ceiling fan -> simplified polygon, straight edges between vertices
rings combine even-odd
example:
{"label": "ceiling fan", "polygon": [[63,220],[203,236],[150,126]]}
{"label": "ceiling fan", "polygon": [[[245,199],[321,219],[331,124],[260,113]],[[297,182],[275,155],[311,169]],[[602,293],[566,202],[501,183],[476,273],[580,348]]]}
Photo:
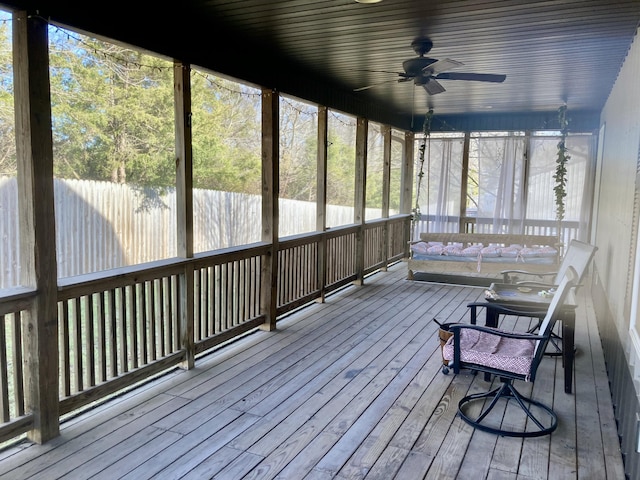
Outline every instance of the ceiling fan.
{"label": "ceiling fan", "polygon": [[506,75],[446,72],[463,65],[463,63],[449,59],[438,60],[424,56],[431,50],[433,43],[428,37],[419,37],[414,39],[411,45],[418,56],[404,61],[402,65],[404,72],[376,71],[383,73],[395,73],[399,78],[354,89],[355,92],[366,90],[385,83],[413,81],[415,85],[422,86],[430,96],[444,92],[445,88],[437,80],[462,80],[501,83],[506,79]]}

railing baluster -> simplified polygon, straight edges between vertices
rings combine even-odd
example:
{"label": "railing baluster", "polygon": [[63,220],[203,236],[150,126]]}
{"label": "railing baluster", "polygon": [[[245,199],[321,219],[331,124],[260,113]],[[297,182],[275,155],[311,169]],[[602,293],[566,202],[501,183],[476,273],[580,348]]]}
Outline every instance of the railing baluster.
{"label": "railing baluster", "polygon": [[162,358],[165,354],[165,326],[164,319],[165,315],[164,308],[165,305],[164,300],[165,299],[164,284],[163,278],[157,278],[154,282],[156,292],[155,293],[155,308],[156,334],[156,338],[155,340],[157,357]]}
{"label": "railing baluster", "polygon": [[0,318],[2,322],[0,330],[0,412],[3,422],[8,422],[10,418],[9,381],[8,374],[7,348],[6,333],[6,315],[2,315]]}
{"label": "railing baluster", "polygon": [[87,382],[89,386],[94,386],[96,383],[96,369],[95,346],[95,330],[93,308],[91,295],[86,295],[82,297],[82,313],[85,335],[84,341],[86,345],[86,356]]}
{"label": "railing baluster", "polygon": [[119,365],[118,374],[129,372],[128,351],[129,351],[128,336],[126,317],[126,287],[121,287],[116,290],[116,303],[117,307],[116,314],[116,324],[118,341],[116,345],[119,355]]}
{"label": "railing baluster", "polygon": [[174,275],[169,278],[171,278],[172,292],[172,312],[169,320],[172,322],[173,340],[173,344],[171,347],[171,352],[175,352],[182,348],[180,336],[181,332],[179,322],[180,322],[181,314],[180,310],[181,306],[179,297],[180,293],[180,275]]}
{"label": "railing baluster", "polygon": [[203,337],[204,338],[214,335],[219,331],[217,324],[219,318],[216,312],[216,304],[218,296],[217,290],[218,286],[217,275],[217,266],[210,266],[206,268],[207,279],[206,288],[204,291],[207,299],[207,304],[206,317],[207,321],[206,328]]}
{"label": "railing baluster", "polygon": [[75,392],[79,392],[84,390],[83,374],[84,374],[83,350],[82,325],[81,298],[77,297],[74,302],[73,314],[74,332],[74,339],[72,348],[74,353],[74,370]]}
{"label": "railing baluster", "polygon": [[231,305],[231,318],[230,327],[234,327],[238,325],[241,321],[239,316],[240,306],[240,297],[241,293],[240,278],[239,271],[240,265],[238,261],[234,261],[231,265],[232,283],[232,292],[233,292],[231,296],[232,300]]}
{"label": "railing baluster", "polygon": [[137,369],[139,366],[139,330],[138,332],[139,325],[136,313],[137,297],[137,284],[134,284],[127,287],[127,320],[130,327],[130,341],[131,349],[130,360],[132,369]]}
{"label": "railing baluster", "polygon": [[108,371],[111,379],[118,375],[117,356],[117,323],[116,314],[117,310],[116,299],[116,289],[112,289],[107,292],[108,296],[108,304],[109,306],[107,319],[108,333],[107,339],[108,361]]}
{"label": "railing baluster", "polygon": [[71,376],[70,353],[70,343],[68,301],[63,301],[59,303],[59,321],[60,333],[62,341],[61,350],[61,362],[60,366],[61,380],[60,378],[62,395],[67,396],[71,395]]}
{"label": "railing baluster", "polygon": [[107,339],[106,318],[107,320],[106,311],[106,300],[107,292],[104,292],[96,294],[98,302],[97,304],[98,334],[99,354],[100,362],[100,376],[99,381],[104,383],[107,379]]}
{"label": "railing baluster", "polygon": [[22,351],[23,347],[22,342],[22,312],[17,312],[9,315],[11,319],[12,329],[11,342],[12,350],[13,377],[12,381],[14,393],[13,398],[13,403],[15,406],[15,416],[21,416],[25,414],[25,404],[23,378],[23,358]]}
{"label": "railing baluster", "polygon": [[212,285],[214,294],[213,300],[211,308],[213,314],[215,327],[213,334],[223,331],[222,314],[222,305],[224,297],[222,289],[222,279],[221,281],[223,265],[216,265],[212,267],[214,274],[214,284]]}
{"label": "railing baluster", "polygon": [[155,279],[147,282],[147,297],[146,301],[147,307],[148,334],[149,362],[155,361],[157,359],[156,340],[156,324],[155,283]]}
{"label": "railing baluster", "polygon": [[202,270],[194,269],[193,273],[194,283],[194,295],[193,318],[194,326],[193,331],[194,339],[196,343],[203,338],[202,327],[203,318],[202,311],[202,291],[203,291],[201,282]]}
{"label": "railing baluster", "polygon": [[141,365],[146,365],[148,362],[148,336],[147,325],[146,294],[145,285],[143,281],[142,283],[136,283],[136,307],[135,309],[138,320],[138,328],[140,340],[139,352],[140,362]]}
{"label": "railing baluster", "polygon": [[172,351],[171,346],[172,327],[171,322],[172,305],[171,302],[171,283],[169,277],[163,277],[160,281],[161,288],[162,310],[161,322],[163,334],[160,340],[163,346],[161,357],[165,356]]}

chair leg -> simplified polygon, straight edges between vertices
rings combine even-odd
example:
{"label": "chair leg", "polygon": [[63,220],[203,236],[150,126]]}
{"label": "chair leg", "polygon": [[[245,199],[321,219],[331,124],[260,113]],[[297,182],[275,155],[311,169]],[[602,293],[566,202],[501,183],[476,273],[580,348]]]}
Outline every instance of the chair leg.
{"label": "chair leg", "polygon": [[[553,432],[557,426],[557,417],[554,411],[545,405],[522,395],[515,388],[510,379],[503,379],[501,386],[491,391],[469,395],[460,400],[458,407],[458,413],[465,422],[480,430],[504,436],[529,438],[547,435]],[[510,399],[515,400],[517,405],[525,412],[528,418],[527,425],[536,427],[528,430],[516,431],[501,428],[502,422],[502,415],[494,415],[494,426],[483,422],[502,398],[508,403]],[[476,401],[489,402],[483,406],[479,414],[472,417],[469,411],[469,405]]]}

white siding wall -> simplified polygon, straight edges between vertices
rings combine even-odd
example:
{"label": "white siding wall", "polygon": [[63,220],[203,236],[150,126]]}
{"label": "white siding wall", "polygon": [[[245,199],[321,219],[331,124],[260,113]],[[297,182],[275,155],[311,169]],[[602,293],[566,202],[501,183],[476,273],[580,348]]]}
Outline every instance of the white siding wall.
{"label": "white siding wall", "polygon": [[[632,299],[625,299],[628,279],[632,277],[635,261],[631,254],[636,246],[632,244],[634,226],[633,217],[634,193],[636,188],[636,173],[638,168],[640,137],[640,40],[637,35],[601,115],[601,124],[605,124],[602,163],[602,168],[599,172],[600,182],[596,187],[599,200],[596,208],[595,242],[599,249],[595,257],[595,266],[608,298],[609,304],[623,345],[627,345],[630,363],[637,366],[640,355],[640,343],[635,318],[631,319],[625,311],[625,300],[630,303]],[[638,296],[638,284],[633,289],[633,298]]]}

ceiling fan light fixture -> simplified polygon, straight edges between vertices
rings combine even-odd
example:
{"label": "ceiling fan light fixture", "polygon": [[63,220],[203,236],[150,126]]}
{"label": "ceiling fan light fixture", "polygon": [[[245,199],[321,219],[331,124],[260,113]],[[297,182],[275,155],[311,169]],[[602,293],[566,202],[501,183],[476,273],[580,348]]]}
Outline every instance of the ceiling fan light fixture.
{"label": "ceiling fan light fixture", "polygon": [[370,4],[379,3],[383,0],[354,0],[357,2],[355,3]]}

